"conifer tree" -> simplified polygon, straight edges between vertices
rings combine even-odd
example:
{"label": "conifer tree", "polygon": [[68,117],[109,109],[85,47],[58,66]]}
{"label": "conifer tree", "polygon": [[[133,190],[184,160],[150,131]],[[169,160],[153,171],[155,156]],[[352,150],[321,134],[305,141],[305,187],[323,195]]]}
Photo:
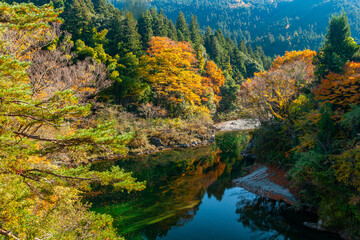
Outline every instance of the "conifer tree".
{"label": "conifer tree", "polygon": [[190,31],[190,37],[193,44],[196,50],[199,46],[201,44],[201,40],[200,29],[199,25],[197,21],[197,17],[193,15],[191,17],[190,27],[189,25]]}
{"label": "conifer tree", "polygon": [[75,39],[77,39],[89,32],[91,32],[90,26],[89,26],[91,19],[91,9],[89,9],[83,0],[74,0],[69,7],[68,11],[64,12],[62,15],[63,18],[66,19],[67,23],[65,26],[65,28],[68,32],[72,34]]}
{"label": "conifer tree", "polygon": [[189,41],[190,39],[188,27],[183,13],[180,10],[176,23],[176,27],[178,35],[178,40],[181,41]]}
{"label": "conifer tree", "polygon": [[173,22],[171,21],[173,20],[169,20],[167,24],[168,26],[168,38],[172,39],[173,40],[177,41],[177,33],[176,28]]}
{"label": "conifer tree", "polygon": [[151,14],[149,10],[148,10],[144,13],[143,13],[141,18],[139,19],[138,24],[139,34],[140,32],[142,43],[143,49],[147,49],[148,48],[148,44],[151,38],[154,36],[152,28],[152,24],[153,20]]}
{"label": "conifer tree", "polygon": [[128,12],[124,20],[123,35],[122,43],[120,47],[122,48],[125,53],[131,52],[137,55],[138,56],[140,56],[141,52],[141,46],[140,41],[141,37],[138,31],[136,22],[132,15],[132,13]]}
{"label": "conifer tree", "polygon": [[239,45],[239,47],[240,51],[246,54],[248,53],[248,50],[244,41],[242,39]]}
{"label": "conifer tree", "polygon": [[331,72],[338,73],[343,73],[343,67],[347,61],[351,60],[359,48],[351,36],[351,32],[347,16],[344,12],[342,14],[338,16],[334,16],[330,21],[325,41],[319,53],[315,59],[316,68],[316,74],[319,79],[323,78]]}
{"label": "conifer tree", "polygon": [[93,1],[94,8],[96,12],[103,15],[108,16],[110,13],[108,9],[108,2],[107,4],[106,0],[93,0],[92,3]]}
{"label": "conifer tree", "polygon": [[35,95],[27,71],[35,54],[41,51],[41,45],[52,42],[56,36],[50,28],[49,22],[59,22],[58,12],[48,5],[37,8],[32,4],[18,4],[10,5],[0,2],[0,11],[2,15],[0,34],[0,156],[0,239],[78,239],[79,237],[87,239],[119,239],[112,225],[112,219],[108,216],[87,211],[88,207],[81,203],[81,196],[91,189],[90,183],[113,184],[118,189],[139,190],[144,188],[143,184],[136,183],[132,177],[117,167],[105,172],[97,172],[90,170],[90,166],[77,166],[85,161],[90,162],[97,157],[107,157],[115,153],[127,153],[124,144],[129,140],[130,134],[121,135],[108,123],[90,126],[84,123],[84,117],[90,114],[91,105],[82,105],[70,87],[64,87],[63,91],[47,92]]}
{"label": "conifer tree", "polygon": [[158,15],[154,8],[150,10],[151,11],[153,19],[153,31],[155,36],[167,37],[167,27],[165,21],[165,16],[161,10]]}

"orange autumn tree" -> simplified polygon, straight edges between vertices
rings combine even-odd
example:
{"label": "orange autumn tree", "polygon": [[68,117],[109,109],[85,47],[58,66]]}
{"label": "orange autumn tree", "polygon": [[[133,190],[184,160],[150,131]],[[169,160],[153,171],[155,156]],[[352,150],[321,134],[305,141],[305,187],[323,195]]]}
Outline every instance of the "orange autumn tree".
{"label": "orange autumn tree", "polygon": [[221,69],[218,68],[216,64],[212,61],[207,61],[205,67],[205,71],[203,79],[203,85],[206,86],[210,95],[214,95],[214,101],[217,105],[220,102],[221,98],[220,93],[220,89],[224,84],[226,79],[225,78]]}
{"label": "orange autumn tree", "polygon": [[320,85],[314,92],[316,100],[320,100],[326,103],[331,103],[338,110],[343,111],[347,111],[350,107],[351,103],[356,105],[360,103],[360,63],[349,62],[345,65],[343,74],[331,73],[327,75]]}
{"label": "orange autumn tree", "polygon": [[267,72],[256,73],[254,77],[243,84],[240,93],[241,99],[243,106],[250,110],[253,116],[263,120],[272,117],[280,119],[285,119],[289,116],[291,107],[299,96],[307,89],[311,89],[314,78],[314,67],[311,61],[317,52],[306,50],[304,51],[298,51],[286,52],[285,56],[275,59],[271,68]]}
{"label": "orange autumn tree", "polygon": [[[209,113],[209,110],[201,103],[208,100],[202,96],[207,92],[207,86],[198,70],[198,61],[195,53],[189,42],[177,42],[165,37],[152,37],[149,43],[150,47],[147,51],[147,55],[142,58],[142,66],[139,71],[142,77],[149,82],[156,94],[155,100],[156,104],[165,107],[169,113],[176,116],[181,115],[190,115],[201,112]],[[211,68],[215,70],[214,76],[209,73],[209,81],[212,85],[211,92],[214,88],[217,93],[217,87],[213,86],[216,83],[221,84],[223,80],[215,80],[220,73],[215,64]]]}

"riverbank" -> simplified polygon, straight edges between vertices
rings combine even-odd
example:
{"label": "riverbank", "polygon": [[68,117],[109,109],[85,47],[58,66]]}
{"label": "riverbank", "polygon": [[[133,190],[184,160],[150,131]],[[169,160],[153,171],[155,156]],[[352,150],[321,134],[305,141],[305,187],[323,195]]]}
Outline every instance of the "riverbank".
{"label": "riverbank", "polygon": [[281,200],[291,205],[297,205],[298,201],[293,192],[291,188],[291,183],[288,179],[286,173],[280,169],[272,166],[262,165],[254,165],[252,169],[249,174],[243,177],[233,180],[233,183],[237,186],[242,187],[251,192],[263,197],[274,200]]}
{"label": "riverbank", "polygon": [[213,124],[208,121],[194,121],[190,122],[182,120],[176,121],[163,120],[152,123],[151,128],[142,131],[138,131],[139,134],[135,136],[135,142],[134,140],[130,143],[128,156],[136,156],[155,153],[161,151],[178,148],[190,148],[203,146],[214,143],[215,139],[215,133],[218,132],[241,131],[252,130],[257,128],[261,125],[259,121],[252,119],[240,119]]}
{"label": "riverbank", "polygon": [[218,131],[235,131],[248,130],[252,130],[257,128],[260,126],[260,122],[258,120],[254,119],[237,119],[239,120],[235,120],[218,123],[214,125],[215,129]]}

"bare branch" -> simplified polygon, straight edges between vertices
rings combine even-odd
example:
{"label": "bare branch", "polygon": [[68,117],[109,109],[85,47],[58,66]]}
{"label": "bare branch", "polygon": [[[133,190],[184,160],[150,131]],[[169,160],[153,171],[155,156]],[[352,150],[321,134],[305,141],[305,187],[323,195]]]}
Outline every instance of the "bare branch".
{"label": "bare branch", "polygon": [[10,231],[0,228],[0,235],[1,235],[17,240],[23,240],[19,238],[15,235],[15,234]]}

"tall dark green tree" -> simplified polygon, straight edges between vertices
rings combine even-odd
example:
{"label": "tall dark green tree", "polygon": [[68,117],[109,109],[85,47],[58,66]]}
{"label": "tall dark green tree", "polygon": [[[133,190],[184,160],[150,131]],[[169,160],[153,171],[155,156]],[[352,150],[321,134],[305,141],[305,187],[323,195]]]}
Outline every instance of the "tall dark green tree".
{"label": "tall dark green tree", "polygon": [[132,13],[128,12],[127,11],[124,21],[123,28],[123,32],[121,41],[119,44],[119,49],[121,53],[127,53],[131,52],[138,56],[142,55],[141,54],[141,37],[138,31],[137,24],[136,20],[133,18]]}
{"label": "tall dark green tree", "polygon": [[75,0],[71,2],[68,2],[66,5],[67,11],[66,11],[60,16],[66,20],[66,24],[63,26],[66,30],[72,34],[74,39],[76,39],[80,38],[86,34],[89,34],[92,30],[90,24],[91,26],[91,16],[94,11],[93,7],[91,8],[90,9],[84,0]]}
{"label": "tall dark green tree", "polygon": [[171,21],[173,20],[168,20],[168,37],[173,40],[177,41],[177,31],[175,26],[173,22]]}
{"label": "tall dark green tree", "polygon": [[166,17],[160,9],[159,14],[156,12],[154,8],[150,10],[152,11],[151,12],[153,17],[153,31],[155,36],[157,36],[166,37],[168,33],[168,28],[166,22]]}
{"label": "tall dark green tree", "polygon": [[242,39],[239,44],[239,48],[241,52],[242,51],[245,55],[246,53],[247,55],[248,51],[247,47],[244,41]]}
{"label": "tall dark green tree", "polygon": [[190,39],[190,35],[186,20],[184,14],[180,11],[176,22],[176,26],[178,38],[178,41],[189,41]]}
{"label": "tall dark green tree", "polygon": [[141,18],[139,19],[138,24],[139,34],[140,32],[143,48],[143,49],[147,49],[148,48],[148,44],[151,38],[154,34],[153,33],[152,26],[152,22],[153,20],[150,11],[145,11],[147,12],[143,13]]}
{"label": "tall dark green tree", "polygon": [[341,73],[346,62],[352,59],[359,48],[355,41],[351,36],[351,32],[347,16],[344,12],[341,15],[335,16],[331,19],[328,27],[325,41],[320,51],[315,60],[316,68],[317,66],[316,73],[319,79],[324,78],[328,73],[332,72],[337,73]]}
{"label": "tall dark green tree", "polygon": [[200,43],[201,45],[201,40],[200,29],[199,25],[197,21],[197,17],[193,15],[191,17],[190,27],[189,25],[190,31],[190,38],[196,50],[197,48],[198,50]]}

